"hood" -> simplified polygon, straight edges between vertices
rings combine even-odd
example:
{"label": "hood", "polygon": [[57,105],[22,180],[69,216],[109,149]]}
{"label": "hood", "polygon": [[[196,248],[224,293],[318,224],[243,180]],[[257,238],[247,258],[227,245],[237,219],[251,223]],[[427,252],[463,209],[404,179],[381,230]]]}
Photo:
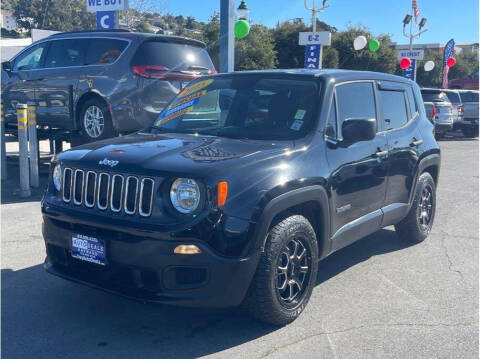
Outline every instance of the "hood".
{"label": "hood", "polygon": [[74,167],[98,170],[131,173],[137,173],[153,175],[161,175],[162,173],[195,174],[206,169],[225,168],[247,160],[269,158],[276,153],[283,153],[292,142],[273,143],[269,141],[246,140],[209,136],[200,136],[185,134],[152,134],[140,132],[135,134],[87,144],[72,149],[58,155],[58,160]]}

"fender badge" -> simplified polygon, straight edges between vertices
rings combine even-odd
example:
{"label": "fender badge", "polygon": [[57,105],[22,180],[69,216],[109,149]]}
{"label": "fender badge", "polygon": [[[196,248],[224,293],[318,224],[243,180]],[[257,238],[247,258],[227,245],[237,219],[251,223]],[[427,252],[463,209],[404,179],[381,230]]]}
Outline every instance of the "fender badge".
{"label": "fender badge", "polygon": [[118,166],[119,161],[113,160],[109,160],[106,158],[104,158],[104,160],[99,161],[98,165],[106,165],[112,167],[116,166],[117,164]]}

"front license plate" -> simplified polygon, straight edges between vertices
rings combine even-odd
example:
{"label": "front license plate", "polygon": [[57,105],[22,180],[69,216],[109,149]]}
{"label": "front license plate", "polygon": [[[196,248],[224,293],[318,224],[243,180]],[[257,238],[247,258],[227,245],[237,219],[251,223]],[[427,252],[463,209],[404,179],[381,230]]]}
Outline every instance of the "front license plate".
{"label": "front license plate", "polygon": [[72,236],[72,257],[85,261],[102,265],[106,265],[105,246],[105,242],[99,239],[79,234]]}

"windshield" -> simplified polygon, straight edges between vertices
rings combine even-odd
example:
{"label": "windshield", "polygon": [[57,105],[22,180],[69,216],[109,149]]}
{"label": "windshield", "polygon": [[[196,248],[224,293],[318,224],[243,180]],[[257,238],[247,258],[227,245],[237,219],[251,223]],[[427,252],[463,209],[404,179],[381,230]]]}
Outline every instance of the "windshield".
{"label": "windshield", "polygon": [[312,79],[302,79],[298,77],[283,78],[254,75],[244,76],[220,77],[195,81],[189,84],[163,111],[156,120],[152,131],[162,131],[220,136],[229,137],[268,140],[290,140],[302,137],[313,127],[318,100],[319,86],[318,82]]}
{"label": "windshield", "polygon": [[444,92],[434,91],[422,91],[422,95],[424,102],[450,102],[448,97],[447,96]]}
{"label": "windshield", "polygon": [[478,102],[479,100],[479,93],[477,92],[461,92],[460,95],[462,99],[463,102]]}
{"label": "windshield", "polygon": [[449,99],[452,103],[460,103],[461,101],[459,93],[457,92],[448,91],[446,93]]}

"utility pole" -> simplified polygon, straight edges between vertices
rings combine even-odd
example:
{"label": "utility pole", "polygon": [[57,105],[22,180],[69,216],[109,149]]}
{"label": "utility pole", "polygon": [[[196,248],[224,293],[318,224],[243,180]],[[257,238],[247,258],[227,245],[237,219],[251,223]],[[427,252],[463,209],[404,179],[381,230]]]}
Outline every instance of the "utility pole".
{"label": "utility pole", "polygon": [[235,18],[234,0],[220,0],[220,70],[221,73],[232,72],[234,71],[234,16]]}
{"label": "utility pole", "polygon": [[[308,0],[304,0],[304,3],[305,9],[312,12],[312,32],[315,33],[317,32],[317,13],[320,13],[324,11],[324,10],[329,7],[326,4],[328,0],[322,0],[322,7],[317,9],[316,4],[316,0],[312,0],[313,3],[311,8],[308,5]],[[318,52],[319,50],[319,66],[320,70],[322,68],[323,46],[321,45],[314,45],[319,47]]]}

